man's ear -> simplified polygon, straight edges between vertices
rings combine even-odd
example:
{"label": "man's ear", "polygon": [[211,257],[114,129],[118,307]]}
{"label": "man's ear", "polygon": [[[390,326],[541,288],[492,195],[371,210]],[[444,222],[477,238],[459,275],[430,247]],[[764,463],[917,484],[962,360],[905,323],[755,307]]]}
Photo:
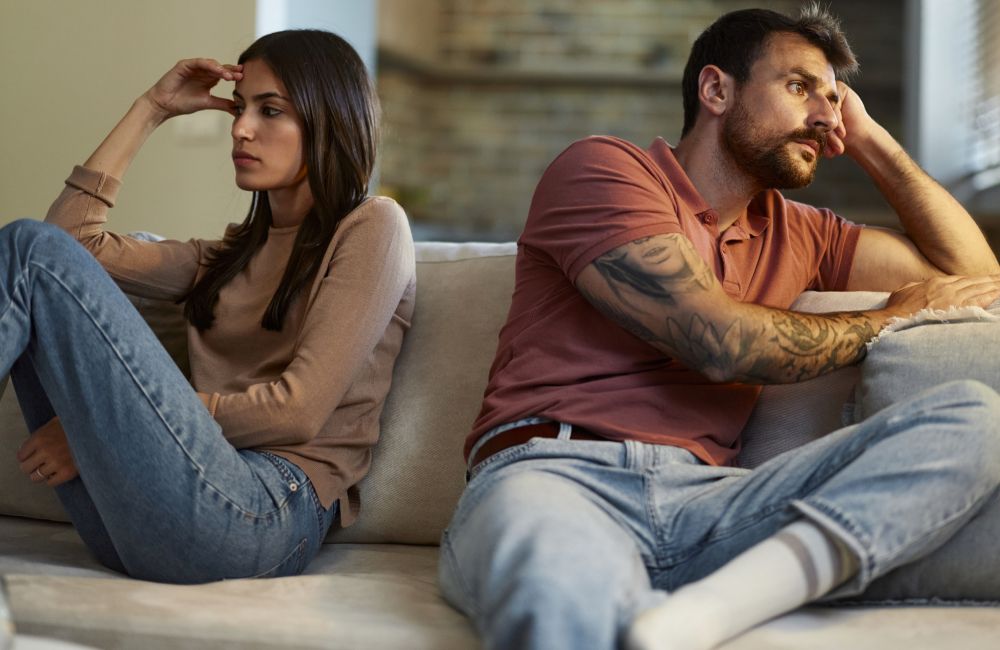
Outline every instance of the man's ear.
{"label": "man's ear", "polygon": [[735,83],[733,78],[715,65],[706,65],[700,72],[698,81],[699,99],[701,106],[711,114],[717,117],[723,115],[730,106],[735,96]]}

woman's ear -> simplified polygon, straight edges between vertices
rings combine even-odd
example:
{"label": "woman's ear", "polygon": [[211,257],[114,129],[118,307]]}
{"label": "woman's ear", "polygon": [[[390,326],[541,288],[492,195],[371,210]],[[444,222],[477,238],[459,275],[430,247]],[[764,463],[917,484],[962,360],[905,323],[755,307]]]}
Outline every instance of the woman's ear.
{"label": "woman's ear", "polygon": [[700,105],[711,114],[717,117],[723,115],[728,108],[734,96],[735,86],[733,78],[715,65],[707,65],[700,71],[698,83]]}

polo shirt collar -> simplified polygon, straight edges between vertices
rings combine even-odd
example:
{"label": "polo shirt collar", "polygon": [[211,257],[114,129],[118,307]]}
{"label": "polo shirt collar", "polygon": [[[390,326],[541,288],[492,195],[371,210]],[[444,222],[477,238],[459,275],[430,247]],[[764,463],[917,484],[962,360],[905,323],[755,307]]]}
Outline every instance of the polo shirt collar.
{"label": "polo shirt collar", "polygon": [[[678,196],[692,211],[696,215],[701,218],[712,209],[700,194],[677,160],[670,145],[661,137],[657,137],[646,151],[660,168],[670,182]],[[751,238],[761,234],[770,224],[768,205],[771,190],[766,190],[753,198],[748,206],[745,214],[733,225],[744,229]]]}
{"label": "polo shirt collar", "polygon": [[677,160],[673,152],[673,148],[661,137],[657,137],[648,148],[647,152],[660,168],[671,184],[677,195],[694,213],[699,215],[711,209],[695,187]]}

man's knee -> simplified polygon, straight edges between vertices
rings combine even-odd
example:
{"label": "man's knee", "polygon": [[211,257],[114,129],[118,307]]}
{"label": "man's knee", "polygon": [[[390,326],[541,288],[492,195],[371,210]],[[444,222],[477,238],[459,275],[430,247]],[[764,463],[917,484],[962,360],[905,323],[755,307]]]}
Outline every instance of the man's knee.
{"label": "man's knee", "polygon": [[[571,639],[585,631],[587,639],[600,639],[602,648],[611,646],[635,593],[649,590],[648,577],[634,538],[581,485],[557,474],[539,471],[523,471],[496,477],[481,477],[487,480],[470,488],[482,490],[477,500],[446,535],[442,545],[441,582],[450,601],[461,603],[461,609],[478,613],[484,636],[505,647],[545,647],[545,639]],[[530,632],[539,642],[532,645],[519,635]]]}
{"label": "man's knee", "polygon": [[932,390],[943,400],[946,411],[940,415],[947,418],[942,429],[944,434],[955,438],[954,452],[963,454],[980,474],[1000,482],[1000,395],[990,386],[976,380],[955,380],[940,385]]}

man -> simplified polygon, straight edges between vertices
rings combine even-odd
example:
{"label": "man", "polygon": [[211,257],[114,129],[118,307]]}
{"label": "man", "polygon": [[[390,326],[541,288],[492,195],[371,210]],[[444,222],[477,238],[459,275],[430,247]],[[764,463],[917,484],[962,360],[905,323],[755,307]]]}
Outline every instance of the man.
{"label": "man", "polygon": [[[480,415],[465,447],[472,477],[442,543],[441,584],[448,599],[472,617],[488,648],[709,648],[767,619],[821,596],[854,596],[889,571],[933,552],[993,500],[1000,477],[1000,397],[974,381],[948,383],[751,470],[730,467],[761,384],[802,381],[862,359],[866,343],[891,319],[929,308],[988,304],[1000,295],[1000,266],[975,224],[959,204],[919,169],[885,130],[869,117],[857,95],[841,81],[858,66],[835,19],[812,7],[796,20],[763,10],[738,11],[722,17],[695,42],[684,76],[685,129],[675,149],[658,139],[647,150],[614,138],[595,137],[574,144],[553,162],[539,183],[519,246],[515,290]],[[809,184],[820,157],[846,154],[866,170],[898,214],[907,236],[851,224],[826,211],[785,200],[776,190]],[[787,311],[798,293],[806,289],[893,291],[885,310],[811,316]]]}

